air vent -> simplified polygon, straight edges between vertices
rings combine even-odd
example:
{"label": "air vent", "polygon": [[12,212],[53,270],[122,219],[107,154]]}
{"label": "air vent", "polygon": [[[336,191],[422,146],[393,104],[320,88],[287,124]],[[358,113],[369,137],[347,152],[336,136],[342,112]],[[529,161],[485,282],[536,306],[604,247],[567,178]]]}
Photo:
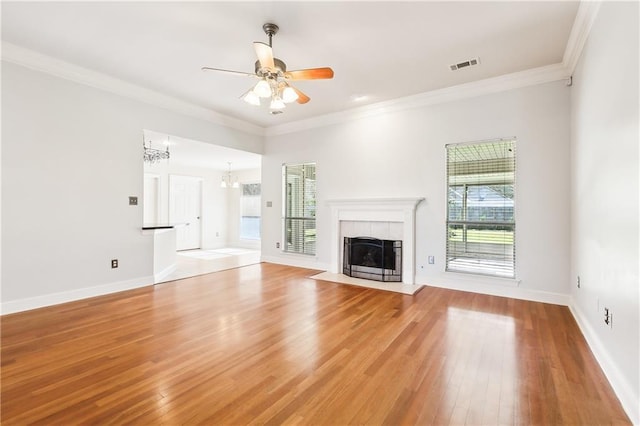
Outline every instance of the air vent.
{"label": "air vent", "polygon": [[479,64],[479,58],[473,58],[468,60],[460,62],[456,64],[453,64],[449,66],[451,71],[455,71],[464,68],[477,65]]}

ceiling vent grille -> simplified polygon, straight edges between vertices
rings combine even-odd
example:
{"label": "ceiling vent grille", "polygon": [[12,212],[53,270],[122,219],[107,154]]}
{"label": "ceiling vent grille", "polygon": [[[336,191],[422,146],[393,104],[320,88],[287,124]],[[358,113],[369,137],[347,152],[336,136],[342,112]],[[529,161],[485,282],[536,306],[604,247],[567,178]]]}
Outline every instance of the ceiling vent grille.
{"label": "ceiling vent grille", "polygon": [[479,58],[472,58],[465,61],[459,62],[460,63],[450,65],[449,67],[451,71],[455,71],[460,69],[478,65],[479,63]]}

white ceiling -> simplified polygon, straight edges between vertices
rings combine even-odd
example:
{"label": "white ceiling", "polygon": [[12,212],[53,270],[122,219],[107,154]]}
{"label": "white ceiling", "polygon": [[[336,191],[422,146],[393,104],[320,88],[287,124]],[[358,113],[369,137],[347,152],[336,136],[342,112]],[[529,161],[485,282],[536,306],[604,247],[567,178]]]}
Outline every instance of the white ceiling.
{"label": "white ceiling", "polygon": [[[433,2],[306,2],[12,2],[2,1],[2,37],[3,41],[120,79],[262,127],[269,127],[470,82],[561,62],[579,4],[567,1]],[[273,22],[281,27],[273,42],[275,56],[285,61],[289,70],[331,65],[335,72],[334,80],[303,81],[295,85],[312,98],[307,105],[289,105],[283,114],[271,116],[266,107],[253,107],[238,99],[254,82],[252,78],[200,71],[203,65],[253,73],[255,58],[252,41],[268,41],[261,27],[266,22]],[[480,57],[480,66],[451,72],[448,65],[474,57]],[[355,95],[366,95],[368,99],[358,102],[352,100]]]}
{"label": "white ceiling", "polygon": [[167,143],[169,146],[171,163],[192,167],[227,171],[231,162],[231,171],[257,169],[261,168],[261,155],[225,147],[179,137],[149,130],[144,130],[144,139],[147,147],[164,150]]}

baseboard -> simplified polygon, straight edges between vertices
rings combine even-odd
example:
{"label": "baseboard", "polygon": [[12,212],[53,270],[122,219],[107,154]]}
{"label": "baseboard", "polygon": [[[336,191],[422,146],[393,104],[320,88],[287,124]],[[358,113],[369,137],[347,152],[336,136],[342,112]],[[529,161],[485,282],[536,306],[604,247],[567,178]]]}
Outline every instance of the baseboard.
{"label": "baseboard", "polygon": [[18,300],[3,302],[0,305],[0,315],[4,315],[60,304],[79,300],[118,292],[153,285],[153,276],[146,276],[145,277],[85,288],[56,293]]}
{"label": "baseboard", "polygon": [[416,284],[450,289],[482,294],[512,298],[516,299],[547,303],[565,306],[569,306],[569,295],[565,294],[533,290],[519,287],[516,280],[494,279],[495,283],[491,283],[491,278],[484,279],[464,278],[447,279],[443,278],[416,275]]}
{"label": "baseboard", "polygon": [[324,271],[329,270],[329,265],[322,262],[318,262],[316,258],[312,256],[293,255],[271,256],[261,255],[261,262],[265,262],[285,265],[309,269]]}
{"label": "baseboard", "polygon": [[176,270],[176,264],[174,263],[158,273],[154,274],[154,283],[157,283],[161,281],[167,276]]}
{"label": "baseboard", "polygon": [[635,395],[625,375],[618,368],[611,358],[605,346],[598,337],[586,317],[575,303],[573,299],[570,300],[569,308],[598,363],[603,371],[628,416],[633,424],[640,425],[640,395]]}

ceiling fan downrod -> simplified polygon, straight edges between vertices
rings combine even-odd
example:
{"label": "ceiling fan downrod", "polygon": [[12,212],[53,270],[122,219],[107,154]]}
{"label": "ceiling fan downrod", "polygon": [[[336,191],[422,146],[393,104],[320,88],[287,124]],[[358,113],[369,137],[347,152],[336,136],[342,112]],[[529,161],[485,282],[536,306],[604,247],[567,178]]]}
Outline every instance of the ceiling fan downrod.
{"label": "ceiling fan downrod", "polygon": [[272,37],[278,32],[279,28],[276,24],[270,23],[266,23],[263,25],[263,29],[269,39],[269,46],[272,47]]}

